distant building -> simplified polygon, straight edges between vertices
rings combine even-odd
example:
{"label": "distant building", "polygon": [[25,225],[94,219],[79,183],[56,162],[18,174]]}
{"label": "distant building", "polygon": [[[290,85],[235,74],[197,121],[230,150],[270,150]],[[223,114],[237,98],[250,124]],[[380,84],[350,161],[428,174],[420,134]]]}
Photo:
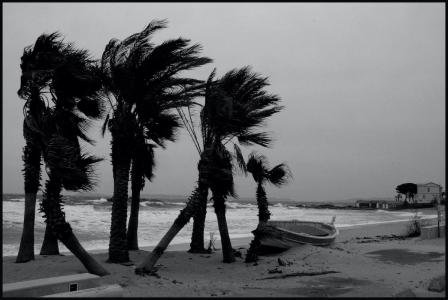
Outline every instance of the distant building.
{"label": "distant building", "polygon": [[394,208],[395,208],[401,204],[395,201],[377,200],[357,200],[355,203],[355,207],[360,208],[385,209]]}
{"label": "distant building", "polygon": [[440,202],[442,198],[442,186],[438,184],[431,182],[428,183],[422,184],[417,184],[417,193],[414,197],[415,204],[416,203],[430,203],[434,201]]}

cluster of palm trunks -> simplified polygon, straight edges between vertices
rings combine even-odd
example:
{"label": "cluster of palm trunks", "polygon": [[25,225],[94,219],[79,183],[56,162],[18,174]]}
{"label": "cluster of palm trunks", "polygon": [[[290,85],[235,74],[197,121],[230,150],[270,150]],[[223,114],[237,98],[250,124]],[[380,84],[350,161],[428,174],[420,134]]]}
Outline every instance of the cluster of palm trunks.
{"label": "cluster of palm trunks", "polygon": [[[40,186],[42,164],[48,175],[40,207],[47,225],[44,240],[40,254],[51,255],[59,254],[58,241],[62,242],[84,265],[89,272],[100,276],[108,274],[107,270],[87,253],[77,239],[65,217],[63,210],[62,191],[92,190],[95,186],[94,165],[102,160],[82,150],[80,141],[95,144],[87,135],[94,120],[103,120],[102,134],[109,130],[111,137],[111,157],[114,186],[109,249],[109,261],[113,263],[129,263],[129,250],[138,250],[138,221],[140,194],[147,180],[152,181],[155,162],[155,150],[166,146],[166,141],[175,141],[179,128],[187,130],[199,155],[197,184],[182,210],[158,245],[135,269],[138,274],[149,272],[177,233],[193,218],[193,228],[190,253],[202,253],[208,250],[204,248],[204,224],[209,190],[217,218],[222,245],[223,263],[235,262],[234,253],[227,227],[225,204],[227,196],[235,196],[233,179],[236,171],[241,170],[243,174],[251,173],[257,185],[256,192],[260,223],[266,223],[270,216],[264,184],[268,182],[280,186],[286,183],[292,174],[284,163],[271,168],[263,155],[252,152],[245,162],[240,146],[257,145],[264,147],[270,146],[272,139],[263,128],[265,120],[280,111],[279,97],[266,91],[268,80],[247,66],[229,71],[217,79],[215,69],[206,80],[180,76],[186,72],[212,62],[210,58],[199,55],[203,47],[183,38],[171,39],[158,44],[151,42],[153,34],[168,25],[165,19],[150,22],[144,29],[122,40],[110,39],[100,59],[93,59],[87,50],[77,48],[71,43],[64,42],[59,33],[43,34],[32,45],[25,48],[21,61],[21,83],[18,95],[25,101],[23,131],[26,143],[23,150],[25,193],[25,208],[23,232],[17,262],[26,262],[34,259],[34,227],[36,196]],[[256,260],[258,240],[256,236],[245,261]],[[128,181],[131,181],[131,209],[127,226]],[[199,111],[199,118],[194,118],[194,111]]]}

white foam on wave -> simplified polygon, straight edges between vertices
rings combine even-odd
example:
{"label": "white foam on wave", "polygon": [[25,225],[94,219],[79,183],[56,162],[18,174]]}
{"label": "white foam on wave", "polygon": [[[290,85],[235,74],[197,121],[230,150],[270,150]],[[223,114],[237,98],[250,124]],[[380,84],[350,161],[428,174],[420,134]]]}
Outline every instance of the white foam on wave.
{"label": "white foam on wave", "polygon": [[253,204],[247,203],[230,202],[226,202],[226,207],[229,208],[233,209],[246,208],[257,208],[257,206]]}
{"label": "white foam on wave", "polygon": [[15,202],[19,201],[23,201],[26,199],[24,198],[11,198],[9,199],[4,200],[7,201],[17,201]]}
{"label": "white foam on wave", "polygon": [[[406,211],[366,210],[345,210],[331,209],[327,210],[295,207],[270,206],[271,220],[289,220],[296,219],[306,221],[331,222],[332,216],[336,216],[336,227],[346,227],[368,224],[384,224],[409,220],[415,213]],[[88,250],[107,249],[110,233],[111,211],[111,205],[107,205],[103,199],[97,199],[95,205],[91,202],[81,205],[74,205],[66,204],[64,208],[67,220],[83,246]],[[180,207],[172,204],[186,205],[180,202],[174,202],[164,206],[140,209],[139,226],[139,245],[144,246],[153,246],[157,244],[173,223],[179,213]],[[256,204],[250,203],[241,203],[229,201],[227,205],[236,209],[228,209],[226,215],[228,225],[229,235],[233,238],[252,236],[251,231],[257,227],[258,221],[258,212]],[[3,240],[4,255],[17,255],[20,239],[24,211],[23,202],[11,201],[3,201],[3,231],[17,234],[17,236],[8,235],[8,240]],[[209,232],[215,232],[214,237],[219,239],[219,231],[212,202],[207,202],[208,206],[205,227],[205,241],[209,240]],[[190,242],[193,221],[190,221],[179,233],[172,242],[174,244]],[[42,236],[38,236],[35,240],[38,254],[42,241],[45,224],[38,210],[40,205],[36,205],[36,227]],[[425,215],[417,214],[422,220],[436,217],[435,211]],[[145,200],[141,204],[145,205]],[[153,206],[155,202],[150,202]]]}
{"label": "white foam on wave", "polygon": [[[396,219],[396,220],[376,221],[362,222],[351,224],[338,224],[336,221],[335,226],[339,228],[348,227],[353,227],[365,225],[383,224],[394,223],[404,222],[408,221],[409,223],[409,219]],[[420,219],[432,219],[437,218],[437,215],[422,215]]]}

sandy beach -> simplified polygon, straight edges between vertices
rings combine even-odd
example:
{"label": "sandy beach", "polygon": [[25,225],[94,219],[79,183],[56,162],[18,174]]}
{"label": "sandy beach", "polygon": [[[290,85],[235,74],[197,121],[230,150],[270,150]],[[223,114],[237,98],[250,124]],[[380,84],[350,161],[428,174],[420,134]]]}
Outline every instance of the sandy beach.
{"label": "sandy beach", "polygon": [[[226,297],[324,297],[329,296],[358,297],[392,297],[404,291],[408,296],[410,291],[418,297],[445,297],[445,292],[430,292],[428,287],[432,279],[445,274],[445,238],[426,240],[419,238],[402,238],[396,237],[406,233],[408,222],[397,222],[380,225],[367,225],[340,229],[340,235],[331,247],[317,247],[309,245],[294,248],[282,253],[261,256],[258,263],[246,264],[242,258],[231,264],[223,264],[220,249],[210,254],[191,254],[186,252],[188,245],[171,245],[167,251],[158,262],[157,276],[140,277],[134,274],[134,266],[126,266],[106,263],[107,252],[101,251],[93,254],[112,274],[99,279],[102,284],[119,284],[124,288],[124,297]],[[14,263],[15,257],[3,257],[3,283],[86,272],[81,263],[71,255],[44,257],[37,255],[35,261],[22,264]],[[232,239],[234,249],[240,250],[244,256],[248,248],[250,239]],[[146,255],[150,249],[131,252],[131,260],[136,264]],[[285,262],[284,266],[279,266],[279,258]],[[321,275],[314,273],[327,273]]]}

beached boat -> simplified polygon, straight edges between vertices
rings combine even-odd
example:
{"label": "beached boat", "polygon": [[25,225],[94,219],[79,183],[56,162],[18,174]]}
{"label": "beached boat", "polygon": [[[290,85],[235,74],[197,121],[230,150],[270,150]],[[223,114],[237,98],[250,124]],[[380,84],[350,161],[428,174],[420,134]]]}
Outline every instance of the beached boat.
{"label": "beached boat", "polygon": [[328,224],[319,222],[292,220],[287,221],[269,221],[266,223],[261,223],[256,230],[256,232],[259,237],[262,246],[271,248],[286,249],[305,244],[310,244],[320,246],[325,246],[331,244],[336,238],[339,233],[338,229],[332,224],[334,223]]}

